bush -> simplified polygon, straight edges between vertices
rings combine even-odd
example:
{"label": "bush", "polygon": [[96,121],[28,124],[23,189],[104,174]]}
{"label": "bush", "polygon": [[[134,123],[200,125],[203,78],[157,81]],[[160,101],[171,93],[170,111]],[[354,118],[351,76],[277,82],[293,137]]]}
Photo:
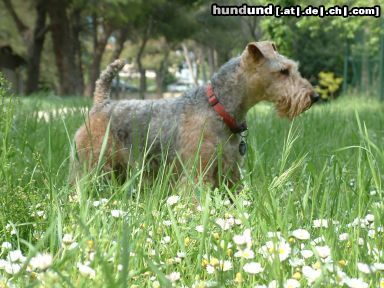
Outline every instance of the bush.
{"label": "bush", "polygon": [[343,78],[339,78],[334,75],[334,73],[330,72],[320,72],[319,75],[319,85],[315,87],[316,92],[318,92],[323,100],[327,100],[331,98],[335,98],[335,93],[338,91],[343,80]]}

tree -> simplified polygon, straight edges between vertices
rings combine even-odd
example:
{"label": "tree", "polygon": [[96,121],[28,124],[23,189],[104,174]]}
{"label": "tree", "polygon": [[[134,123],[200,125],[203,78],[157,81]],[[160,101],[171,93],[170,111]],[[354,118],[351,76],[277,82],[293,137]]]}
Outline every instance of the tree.
{"label": "tree", "polygon": [[82,7],[80,4],[79,6],[73,5],[71,8],[72,1],[68,0],[49,0],[47,6],[51,24],[50,25],[54,51],[59,77],[59,93],[62,95],[81,95],[83,92],[83,77],[81,63],[81,48],[79,40],[80,30],[79,20]]}
{"label": "tree", "polygon": [[12,18],[20,34],[27,49],[27,71],[26,94],[30,94],[38,90],[38,85],[40,77],[40,63],[46,34],[50,27],[46,24],[47,14],[47,1],[41,0],[35,1],[35,8],[36,12],[35,25],[30,29],[21,19],[14,7],[13,3],[9,0],[3,0],[5,7]]}
{"label": "tree", "polygon": [[201,8],[196,16],[198,27],[195,34],[193,35],[193,39],[203,47],[204,53],[208,60],[208,63],[211,77],[216,70],[232,56],[232,52],[237,48],[243,49],[247,41],[239,31],[242,31],[242,20],[238,17],[225,16],[215,17],[211,17],[210,6]]}
{"label": "tree", "polygon": [[92,97],[95,87],[95,83],[99,76],[101,63],[105,50],[107,44],[112,35],[115,34],[115,40],[117,40],[115,47],[115,50],[112,57],[115,59],[119,57],[123,49],[128,36],[128,32],[130,27],[130,23],[138,14],[138,3],[135,1],[126,1],[124,2],[113,0],[104,1],[96,0],[92,6],[86,11],[90,14],[91,24],[90,22],[93,47],[92,60],[89,72],[89,80],[88,95]]}

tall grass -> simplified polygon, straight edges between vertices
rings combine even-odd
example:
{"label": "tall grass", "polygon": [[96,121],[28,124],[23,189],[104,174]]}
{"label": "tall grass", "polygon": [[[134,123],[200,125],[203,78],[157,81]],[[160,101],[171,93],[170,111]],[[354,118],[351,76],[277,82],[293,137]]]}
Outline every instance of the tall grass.
{"label": "tall grass", "polygon": [[[186,170],[187,181],[173,182],[172,170],[164,164],[150,182],[144,176],[146,165],[144,160],[130,171],[123,185],[113,179],[99,182],[100,173],[89,174],[72,187],[67,182],[69,155],[72,136],[85,117],[79,111],[62,116],[53,113],[52,109],[85,106],[89,103],[75,98],[63,100],[40,98],[21,99],[3,96],[1,100],[0,137],[0,242],[10,242],[13,250],[20,249],[28,260],[40,253],[46,252],[53,256],[53,263],[47,269],[32,268],[23,260],[20,273],[9,273],[0,265],[0,285],[23,287],[172,287],[252,287],[269,284],[275,279],[281,286],[289,279],[296,279],[302,286],[333,287],[338,280],[350,285],[352,278],[359,278],[371,287],[378,287],[382,274],[378,271],[366,274],[362,272],[357,263],[373,264],[383,262],[383,231],[384,207],[382,183],[383,179],[384,152],[382,145],[384,137],[384,105],[374,100],[345,97],[328,105],[318,105],[291,123],[276,117],[272,107],[262,104],[255,108],[248,117],[249,130],[248,149],[242,173],[244,188],[234,196],[234,204],[230,203],[223,195],[227,188],[222,186],[212,192]],[[232,236],[242,234],[248,227],[251,231],[252,243],[247,243],[255,254],[253,259],[235,257],[236,252],[245,248],[235,244]],[[291,250],[286,260],[278,261],[279,250],[269,249],[270,258],[259,252],[267,241],[288,244]],[[259,262],[264,269],[261,273],[251,274],[243,269],[244,265],[251,262]],[[311,233],[311,240],[300,240],[292,236],[292,231],[299,228],[305,229]],[[304,265],[323,272],[313,283],[305,273]],[[327,245],[332,253],[323,259],[316,249]],[[223,271],[220,267],[219,260],[229,260],[233,268]],[[315,252],[314,256],[304,259],[299,252],[306,249]],[[316,219],[327,219],[327,227],[316,228]],[[37,111],[48,111],[49,121],[38,117]],[[180,272],[180,279],[172,283],[171,272]],[[0,258],[7,261],[8,249],[2,248]],[[348,240],[342,242],[338,237],[343,233],[348,233]],[[269,232],[279,232],[282,236],[270,238]],[[96,273],[84,271],[81,265],[91,268]],[[316,244],[310,241],[323,236]],[[167,198],[174,194],[181,198]],[[297,265],[298,258],[305,262]],[[195,195],[200,199],[198,207]]]}

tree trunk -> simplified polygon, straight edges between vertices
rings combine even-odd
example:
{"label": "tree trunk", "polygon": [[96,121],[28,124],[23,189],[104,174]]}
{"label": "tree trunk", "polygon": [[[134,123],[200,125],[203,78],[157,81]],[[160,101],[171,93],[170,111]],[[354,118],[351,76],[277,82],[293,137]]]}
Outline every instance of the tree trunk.
{"label": "tree trunk", "polygon": [[185,44],[182,44],[183,51],[184,53],[184,57],[186,61],[190,74],[192,78],[193,84],[196,86],[198,86],[198,82],[195,74],[191,60],[189,56],[189,52],[188,49]]}
{"label": "tree trunk", "polygon": [[36,1],[36,9],[37,15],[35,24],[33,31],[25,25],[19,17],[14,8],[10,0],[3,0],[5,6],[14,21],[17,28],[24,42],[25,46],[27,46],[27,73],[26,90],[26,94],[30,94],[38,90],[38,85],[40,77],[40,67],[41,57],[43,49],[45,39],[45,35],[48,30],[46,24],[47,5],[46,1],[42,0]]}
{"label": "tree trunk", "polygon": [[54,51],[59,77],[59,93],[62,95],[79,95],[83,93],[83,87],[81,79],[78,76],[78,71],[79,67],[76,67],[76,41],[67,13],[67,9],[69,5],[69,0],[50,0],[48,6],[48,12],[51,23],[51,31]]}
{"label": "tree trunk", "polygon": [[[104,53],[106,45],[110,36],[112,33],[112,28],[108,27],[104,25],[102,34],[101,34],[99,38],[96,34],[94,37],[93,58],[89,75],[90,75],[88,96],[92,98],[95,87],[96,82],[99,77],[100,73],[100,68],[102,57]],[[97,34],[97,31],[93,32]]]}
{"label": "tree trunk", "polygon": [[119,58],[124,48],[124,45],[126,41],[128,38],[128,28],[126,27],[121,29],[120,29],[116,38],[116,43],[110,62],[112,62]]}
{"label": "tree trunk", "polygon": [[210,78],[212,77],[216,70],[215,57],[214,49],[211,47],[209,47],[208,50],[208,62],[210,73]]}
{"label": "tree trunk", "polygon": [[147,88],[146,79],[146,72],[143,66],[141,61],[143,56],[146,44],[148,39],[147,39],[146,35],[145,35],[142,40],[142,42],[139,48],[139,50],[137,54],[136,59],[137,66],[140,76],[139,95],[141,99],[145,99],[145,93]]}
{"label": "tree trunk", "polygon": [[74,23],[71,30],[72,30],[74,37],[74,44],[73,42],[75,53],[75,76],[78,80],[79,89],[83,94],[84,90],[84,79],[82,63],[82,51],[81,47],[80,34],[82,29],[82,25],[81,8],[79,8],[74,11],[72,16],[71,18],[73,23]]}
{"label": "tree trunk", "polygon": [[199,55],[199,61],[201,66],[202,72],[203,82],[206,83],[207,83],[208,79],[207,80],[206,65],[205,66],[206,62],[205,51],[204,47],[201,47]]}
{"label": "tree trunk", "polygon": [[46,18],[47,10],[46,4],[44,0],[40,0],[37,4],[36,8],[37,12],[37,16],[33,34],[33,38],[28,46],[27,73],[26,90],[26,94],[30,94],[37,91],[39,87],[40,71],[40,67],[41,57],[43,49],[45,39],[46,29]]}
{"label": "tree trunk", "polygon": [[164,51],[163,60],[161,61],[159,69],[156,70],[156,82],[157,98],[163,98],[164,86],[164,82],[168,67],[169,49],[164,49]]}

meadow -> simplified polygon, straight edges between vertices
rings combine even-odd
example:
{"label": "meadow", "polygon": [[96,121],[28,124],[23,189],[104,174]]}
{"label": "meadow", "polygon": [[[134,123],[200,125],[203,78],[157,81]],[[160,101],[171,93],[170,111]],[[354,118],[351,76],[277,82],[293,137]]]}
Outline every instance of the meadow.
{"label": "meadow", "polygon": [[[167,166],[163,165],[153,181],[147,181],[143,176],[146,166],[144,161],[131,170],[125,183],[120,184],[112,178],[108,181],[99,181],[100,173],[91,173],[72,186],[67,183],[69,153],[73,134],[85,118],[80,108],[89,107],[90,102],[81,98],[61,98],[52,96],[21,98],[3,96],[0,100],[0,246],[0,287],[272,287],[384,287],[384,193],[383,189],[384,153],[384,105],[375,99],[346,95],[330,103],[318,105],[291,122],[277,117],[271,105],[259,104],[248,116],[248,149],[242,171],[244,188],[236,195],[223,186],[213,191],[185,171],[187,181],[174,182]],[[223,195],[229,195],[234,199],[232,203]],[[197,206],[196,195],[200,200]]]}

